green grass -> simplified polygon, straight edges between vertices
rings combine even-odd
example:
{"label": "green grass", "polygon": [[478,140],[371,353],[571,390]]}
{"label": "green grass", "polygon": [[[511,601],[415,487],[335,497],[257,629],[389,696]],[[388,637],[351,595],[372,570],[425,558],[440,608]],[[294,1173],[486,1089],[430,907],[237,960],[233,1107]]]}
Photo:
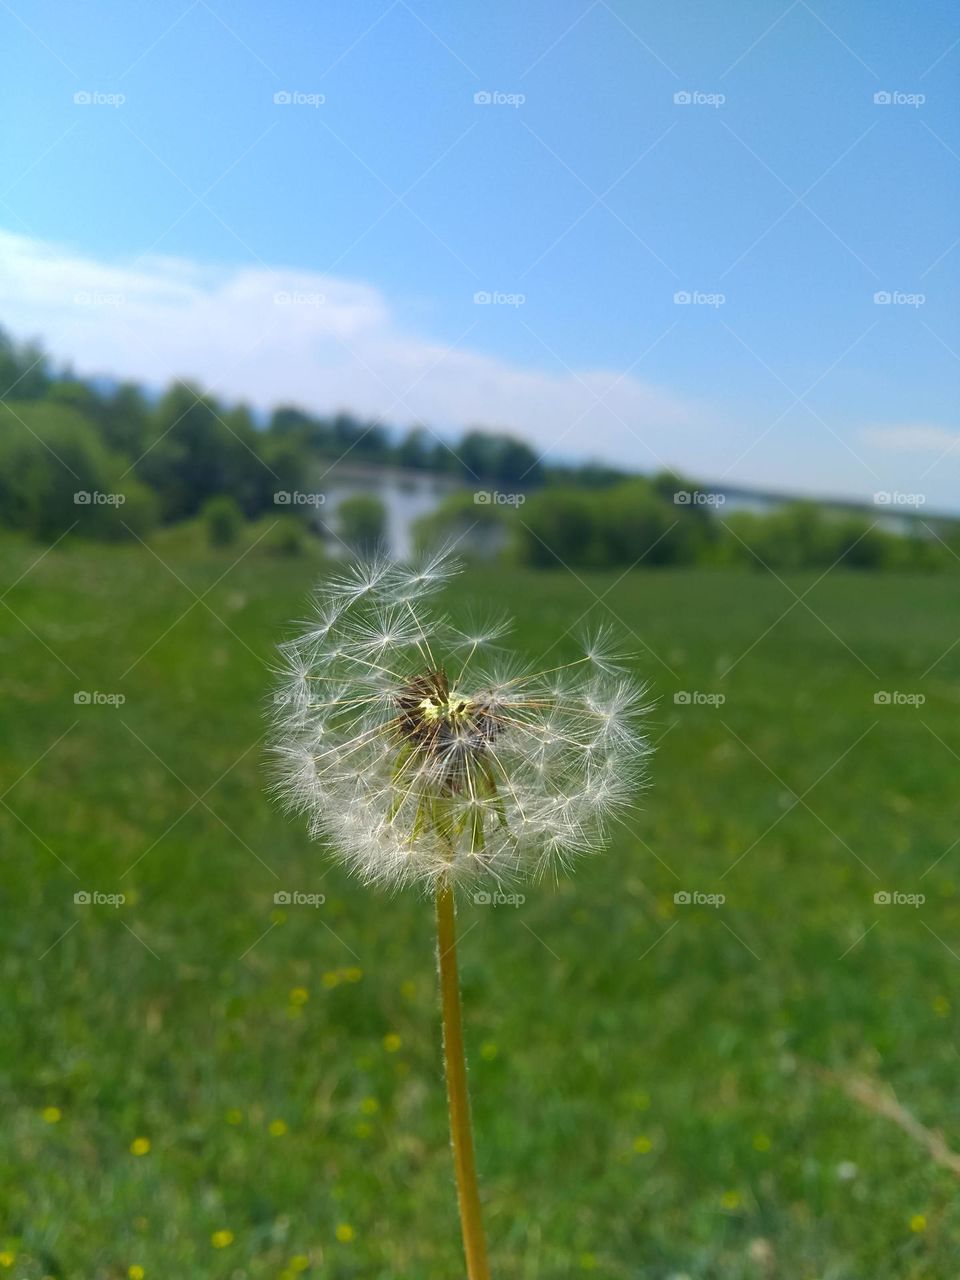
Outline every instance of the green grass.
{"label": "green grass", "polygon": [[[606,589],[656,696],[651,789],[606,850],[559,884],[530,885],[520,908],[461,905],[462,965],[479,1165],[496,1280],[549,1280],[582,1274],[619,1279],[942,1280],[955,1271],[960,1229],[955,1177],[887,1118],[852,1100],[820,1071],[869,1077],[960,1150],[956,1044],[960,934],[955,841],[960,645],[924,674],[960,635],[960,602],[951,579],[827,575],[800,605],[776,578],[739,573],[530,574],[486,568],[459,580],[449,604],[496,602],[517,614],[516,645],[555,661],[572,643],[561,635]],[[9,591],[0,628],[3,874],[0,1241],[14,1279],[121,1280],[137,1264],[149,1280],[290,1280],[294,1257],[332,1280],[449,1280],[463,1274],[439,1051],[431,904],[415,896],[389,897],[354,884],[264,798],[263,717],[272,647],[299,615],[316,569],[309,561],[163,551],[172,573],[145,551],[60,545]],[[4,542],[0,583],[11,583],[36,560],[38,549]],[[280,889],[326,894],[322,908],[274,906]],[[874,905],[879,889],[926,894],[921,908]],[[925,706],[875,705],[876,690],[925,693]],[[74,905],[76,890],[126,894],[124,906]],[[726,894],[723,907],[674,904],[679,890]],[[724,706],[674,704],[676,690],[725,694]],[[123,706],[73,704],[76,690],[124,694]],[[816,578],[796,575],[788,587],[802,593]]]}

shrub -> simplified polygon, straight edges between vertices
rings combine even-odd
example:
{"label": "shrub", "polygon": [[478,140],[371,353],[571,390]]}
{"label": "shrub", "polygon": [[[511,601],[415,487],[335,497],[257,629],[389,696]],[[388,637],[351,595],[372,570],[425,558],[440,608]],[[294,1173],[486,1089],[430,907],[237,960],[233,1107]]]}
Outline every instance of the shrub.
{"label": "shrub", "polygon": [[202,510],[209,544],[213,547],[225,547],[235,543],[243,523],[243,515],[236,501],[231,497],[224,495],[209,499]]}

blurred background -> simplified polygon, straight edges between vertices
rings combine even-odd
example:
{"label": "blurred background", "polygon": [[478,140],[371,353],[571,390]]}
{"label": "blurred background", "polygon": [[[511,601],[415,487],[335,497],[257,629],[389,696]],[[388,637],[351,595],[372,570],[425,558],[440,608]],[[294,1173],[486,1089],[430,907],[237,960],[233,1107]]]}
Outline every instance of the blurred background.
{"label": "blurred background", "polygon": [[439,1050],[430,904],[355,886],[267,800],[264,738],[275,651],[317,580],[348,556],[455,544],[467,567],[447,597],[451,612],[507,606],[518,651],[545,666],[563,660],[583,626],[613,625],[655,697],[651,788],[574,878],[528,887],[522,904],[462,903],[462,959],[479,1159],[495,1275],[530,1280],[582,1274],[637,1280],[930,1278],[952,1275],[960,1247],[960,1125],[955,1084],[960,921],[955,848],[960,640],[960,426],[957,421],[958,16],[951,6],[748,0],[722,9],[613,0],[446,6],[427,0],[366,0],[332,11],[231,0],[161,0],[150,6],[0,5],[8,62],[0,203],[0,813],[5,861],[0,1087],[12,1137],[0,1166],[0,1268],[20,1280],[290,1280],[294,1275],[442,1280],[462,1273]]}

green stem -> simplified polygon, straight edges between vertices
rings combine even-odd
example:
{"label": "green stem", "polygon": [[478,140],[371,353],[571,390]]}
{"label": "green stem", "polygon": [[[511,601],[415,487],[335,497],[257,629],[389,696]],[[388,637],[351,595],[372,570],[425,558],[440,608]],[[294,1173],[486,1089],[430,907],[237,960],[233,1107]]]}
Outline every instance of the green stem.
{"label": "green stem", "polygon": [[436,903],[438,961],[440,981],[444,1052],[452,1142],[468,1280],[490,1280],[482,1222],[471,1126],[456,949],[456,929],[453,890],[444,879],[437,888]]}

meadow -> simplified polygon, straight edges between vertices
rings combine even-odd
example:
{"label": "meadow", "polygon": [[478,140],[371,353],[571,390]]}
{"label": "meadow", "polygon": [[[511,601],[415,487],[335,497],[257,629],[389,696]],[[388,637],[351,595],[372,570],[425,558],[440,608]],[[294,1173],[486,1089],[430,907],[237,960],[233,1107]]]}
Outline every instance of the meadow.
{"label": "meadow", "polygon": [[[461,961],[478,1155],[493,1273],[500,1280],[770,1280],[946,1280],[960,1253],[958,1057],[960,910],[956,868],[960,601],[953,576],[682,570],[573,573],[473,568],[446,593],[450,610],[492,603],[516,614],[515,646],[548,666],[570,653],[578,619],[618,626],[654,696],[650,788],[603,852],[560,881],[524,886],[521,904],[460,903]],[[414,895],[389,897],[352,882],[265,797],[264,723],[273,647],[303,610],[319,566],[310,559],[156,544],[154,550],[63,542],[50,552],[10,538],[0,542],[3,889],[0,1097],[7,1135],[0,1161],[0,1277],[75,1280],[452,1280],[463,1273],[440,1055],[431,903]]]}

